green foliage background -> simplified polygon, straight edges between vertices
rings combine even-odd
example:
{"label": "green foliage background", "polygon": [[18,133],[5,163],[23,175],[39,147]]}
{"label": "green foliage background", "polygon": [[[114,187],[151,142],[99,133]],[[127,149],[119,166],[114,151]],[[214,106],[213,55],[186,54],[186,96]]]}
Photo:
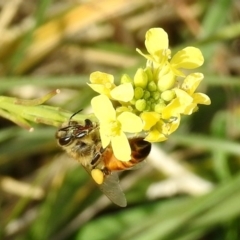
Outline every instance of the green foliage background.
{"label": "green foliage background", "polygon": [[[0,239],[35,240],[83,240],[87,239],[96,240],[168,240],[223,239],[236,240],[240,238],[240,106],[240,2],[236,0],[222,0],[202,1],[190,0],[148,1],[138,0],[52,1],[48,0],[36,1],[26,0],[1,2],[0,23],[0,95],[22,99],[36,99],[55,89],[61,89],[60,93],[44,104],[52,106],[55,112],[68,113],[58,121],[66,120],[70,114],[83,108],[86,113],[90,112],[89,103],[94,94],[86,84],[90,73],[97,70],[114,74],[116,82],[123,72],[132,76],[138,67],[143,66],[145,60],[135,52],[136,46],[144,51],[144,35],[148,28],[161,27],[168,31],[172,52],[190,45],[200,48],[205,58],[204,66],[199,70],[206,75],[200,89],[209,95],[212,101],[211,106],[200,106],[199,111],[191,116],[184,117],[181,126],[166,142],[154,145],[155,151],[148,157],[146,165],[142,169],[124,172],[121,176],[121,182],[128,200],[128,205],[125,209],[112,205],[101,193],[87,174],[78,163],[68,158],[57,145],[55,137],[56,124],[30,123],[35,131],[29,132],[4,118],[0,118]],[[153,194],[149,189],[152,183],[160,183]],[[0,110],[4,108],[4,102],[0,102]],[[181,168],[180,173],[172,165]],[[188,178],[188,182],[181,181]]]}

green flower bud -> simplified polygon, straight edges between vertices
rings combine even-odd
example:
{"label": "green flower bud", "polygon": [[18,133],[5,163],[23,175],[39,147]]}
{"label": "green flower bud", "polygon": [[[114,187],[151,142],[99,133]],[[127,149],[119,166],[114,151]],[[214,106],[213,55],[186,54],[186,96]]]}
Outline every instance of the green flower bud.
{"label": "green flower bud", "polygon": [[162,99],[160,99],[156,102],[159,104],[160,102],[160,104],[164,103],[165,105],[165,101]]}
{"label": "green flower bud", "polygon": [[140,99],[136,101],[135,106],[138,111],[140,111],[140,112],[145,110],[147,104],[145,100],[144,99]]}
{"label": "green flower bud", "polygon": [[147,89],[151,92],[158,90],[157,89],[156,83],[154,81],[150,81],[148,84]]}
{"label": "green flower bud", "polygon": [[155,105],[154,110],[155,112],[159,113],[163,112],[162,111],[166,106],[167,105],[163,103],[159,103]]}
{"label": "green flower bud", "polygon": [[159,99],[161,95],[159,91],[156,91],[152,93],[151,96],[156,100],[158,100]]}
{"label": "green flower bud", "polygon": [[152,71],[150,67],[148,67],[144,69],[144,73],[145,72],[147,76],[150,81],[153,79],[153,75]]}
{"label": "green flower bud", "polygon": [[154,102],[155,103],[151,103],[151,107],[150,111],[155,111],[155,109],[156,103]]}
{"label": "green flower bud", "polygon": [[126,83],[133,83],[133,80],[126,74],[124,74],[121,78],[121,82],[120,80],[121,84]]}
{"label": "green flower bud", "polygon": [[167,102],[168,102],[175,98],[175,92],[172,90],[167,90],[161,93],[161,99],[162,99]]}
{"label": "green flower bud", "polygon": [[151,95],[150,92],[145,90],[144,93],[143,97],[144,99],[148,99]]}
{"label": "green flower bud", "polygon": [[154,98],[152,97],[151,97],[147,100],[151,103],[155,103],[156,102]]}
{"label": "green flower bud", "polygon": [[151,111],[151,103],[147,101],[147,104],[144,110],[145,111]]}
{"label": "green flower bud", "polygon": [[134,83],[135,87],[140,87],[144,89],[144,87],[145,89],[148,83],[148,79],[147,75],[142,68],[139,68],[136,73],[134,77]]}
{"label": "green flower bud", "polygon": [[143,97],[144,93],[144,90],[140,87],[136,87],[134,90],[134,95],[135,99],[139,99]]}

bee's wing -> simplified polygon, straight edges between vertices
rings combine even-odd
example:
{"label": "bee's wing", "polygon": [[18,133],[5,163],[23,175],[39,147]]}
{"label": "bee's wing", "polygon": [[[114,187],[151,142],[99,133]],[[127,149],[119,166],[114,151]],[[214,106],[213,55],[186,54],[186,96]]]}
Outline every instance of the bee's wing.
{"label": "bee's wing", "polygon": [[137,170],[145,166],[146,164],[146,160],[144,160],[140,162],[135,165],[134,165],[131,167],[124,170]]}
{"label": "bee's wing", "polygon": [[[113,203],[122,207],[126,207],[127,205],[127,203],[125,195],[123,192],[119,183],[119,178],[117,173],[115,172],[111,172],[110,174],[105,176],[104,179],[103,183],[99,185],[100,184],[97,184],[100,189]],[[82,165],[85,170],[91,175],[91,170],[89,167]]]}
{"label": "bee's wing", "polygon": [[[111,174],[105,176],[104,182],[100,185],[99,186],[100,189],[113,203],[122,207],[126,207],[127,205],[126,197],[125,196],[119,183],[119,178],[117,172],[119,172],[121,171],[117,171],[115,172],[111,172]],[[142,162],[140,162],[132,167],[125,170],[136,170],[145,166],[146,162],[144,159]]]}
{"label": "bee's wing", "polygon": [[105,176],[104,182],[100,185],[99,186],[100,190],[115,204],[120,206],[121,207],[126,207],[127,205],[127,203],[125,195],[122,190],[120,185],[119,182],[118,174],[116,172],[112,172],[111,174]]}

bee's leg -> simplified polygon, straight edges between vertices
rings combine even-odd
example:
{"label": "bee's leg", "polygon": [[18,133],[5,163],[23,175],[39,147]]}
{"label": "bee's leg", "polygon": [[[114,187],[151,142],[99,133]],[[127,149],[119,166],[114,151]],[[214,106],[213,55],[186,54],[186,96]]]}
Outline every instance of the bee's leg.
{"label": "bee's leg", "polygon": [[104,176],[112,174],[111,173],[111,172],[108,168],[104,167],[102,170],[102,171],[104,174]]}
{"label": "bee's leg", "polygon": [[98,161],[100,158],[102,154],[100,153],[102,152],[99,152],[95,153],[95,154],[91,162],[92,167],[93,166],[97,165]]}
{"label": "bee's leg", "polygon": [[101,147],[100,150],[101,155],[105,150],[105,149]]}

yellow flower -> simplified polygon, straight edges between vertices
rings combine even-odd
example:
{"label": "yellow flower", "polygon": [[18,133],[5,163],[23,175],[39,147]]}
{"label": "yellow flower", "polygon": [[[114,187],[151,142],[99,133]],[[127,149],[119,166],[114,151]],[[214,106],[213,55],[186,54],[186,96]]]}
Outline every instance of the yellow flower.
{"label": "yellow flower", "polygon": [[176,96],[164,109],[162,112],[162,118],[164,119],[168,119],[177,115],[180,114],[190,115],[191,114],[198,109],[197,105],[200,104],[208,105],[212,103],[211,102],[210,98],[205,94],[201,93],[195,93],[195,91],[202,80],[204,76],[200,73],[194,73],[189,75],[184,79],[183,83],[180,88],[174,88],[173,91],[175,92]]}
{"label": "yellow flower", "polygon": [[[158,142],[165,141],[169,135],[175,131],[179,127],[182,114],[186,115],[190,115],[198,109],[198,104],[202,104],[209,105],[211,102],[209,97],[205,94],[195,91],[204,77],[202,73],[192,73],[185,77],[184,69],[194,69],[202,65],[204,61],[203,55],[199,49],[194,47],[187,47],[179,51],[172,57],[169,47],[169,42],[167,33],[162,28],[151,28],[146,33],[145,45],[148,53],[144,54],[138,49],[135,50],[147,59],[146,68],[138,68],[133,78],[125,74],[120,78],[120,85],[115,86],[113,76],[105,73],[97,72],[93,73],[90,78],[91,84],[89,84],[93,89],[102,95],[95,97],[92,101],[92,105],[95,113],[100,123],[100,134],[103,146],[106,147],[111,143],[115,155],[119,160],[128,161],[130,158],[130,147],[125,133],[135,133],[144,131],[146,135],[145,141],[154,142]],[[113,107],[111,100],[117,101],[116,110]]]}
{"label": "yellow flower", "polygon": [[91,72],[90,79],[91,84],[88,84],[92,89],[100,94],[103,94],[108,96],[109,98],[110,96],[110,91],[115,88],[114,79],[113,75],[112,75],[105,73],[97,71],[92,73]]}
{"label": "yellow flower", "polygon": [[160,119],[160,114],[159,114],[155,112],[143,112],[140,116],[143,121],[144,125],[143,130],[146,131],[150,130]]}
{"label": "yellow flower", "polygon": [[149,60],[154,62],[155,63],[163,65],[167,62],[171,55],[171,51],[168,48],[169,43],[168,40],[168,36],[166,32],[161,28],[152,28],[147,31],[145,37],[145,45],[147,50],[149,54],[143,54],[140,49],[136,49],[138,53],[139,53],[143,56]]}
{"label": "yellow flower", "polygon": [[174,99],[163,109],[162,114],[162,118],[167,120],[171,118],[171,117],[175,117],[179,115],[180,114],[185,114],[185,110],[193,103],[193,99],[189,94],[184,91],[180,89],[174,88],[176,89],[173,89],[176,95],[176,98]]}
{"label": "yellow flower", "polygon": [[184,80],[182,86],[181,84],[181,89],[182,89],[191,95],[196,103],[201,104],[209,105],[211,104],[211,100],[210,99],[206,94],[200,93],[195,93],[196,90],[202,80],[203,80],[204,76],[203,74],[199,73],[191,73],[193,74],[189,74]]}
{"label": "yellow flower", "polygon": [[161,130],[159,131],[157,127],[153,127],[146,137],[145,137],[144,141],[145,140],[149,142],[161,142],[167,140],[167,138],[161,131]]}
{"label": "yellow flower", "polygon": [[210,99],[206,94],[202,93],[195,93],[196,90],[200,83],[203,79],[204,78],[203,74],[199,73],[191,73],[193,74],[189,74],[184,80],[182,86],[181,84],[181,89],[185,91],[187,93],[192,97],[192,103],[185,109],[184,114],[189,115],[191,114],[198,109],[197,105],[200,104],[209,105],[211,104],[211,100]]}
{"label": "yellow flower", "polygon": [[176,131],[180,124],[181,116],[182,115],[178,114],[174,117],[173,117],[168,121],[163,121],[164,123],[162,125],[162,132],[165,136],[169,136],[171,134],[175,131]]}
{"label": "yellow flower", "polygon": [[204,60],[203,56],[201,52],[198,48],[192,47],[187,47],[177,52],[173,57],[170,62],[173,69],[185,68],[186,69],[192,69],[200,67],[203,64]]}
{"label": "yellow flower", "polygon": [[160,118],[160,114],[158,114],[154,112],[145,112],[141,114],[141,117],[144,122],[144,126],[143,130],[148,131],[148,133],[145,139],[145,140],[151,142],[158,142],[165,141],[169,135],[175,131],[178,127],[180,123],[180,114],[175,114],[175,117],[174,117],[168,121],[165,121]]}
{"label": "yellow flower", "polygon": [[154,127],[152,127],[145,139],[146,141],[153,142],[159,142],[167,140],[167,137],[177,129],[180,123],[180,118],[177,118],[177,117],[173,120],[168,122],[164,122],[163,120],[158,121]]}
{"label": "yellow flower", "polygon": [[163,29],[159,28],[152,28],[147,31],[145,38],[145,45],[149,54],[143,54],[138,48],[137,50],[139,53],[149,60],[153,62],[153,68],[163,67],[169,64],[169,66],[174,75],[183,77],[185,75],[178,69],[182,68],[189,69],[193,69],[198,67],[202,65],[204,61],[201,51],[197,48],[193,47],[187,47],[177,52],[169,62],[168,62],[171,57],[171,52],[169,48],[168,34]]}
{"label": "yellow flower", "polygon": [[107,147],[111,143],[115,157],[122,161],[129,161],[131,158],[131,151],[127,137],[124,132],[133,133],[141,132],[143,127],[143,123],[141,118],[130,112],[121,112],[118,116],[111,102],[107,96],[103,95],[98,96],[93,98],[91,103],[94,113],[98,119],[100,124],[100,135],[102,143],[103,148]]}
{"label": "yellow flower", "polygon": [[90,76],[90,80],[91,84],[88,84],[92,89],[100,94],[106,95],[109,98],[115,100],[126,102],[127,102],[133,99],[134,93],[133,87],[131,83],[124,83],[116,87],[114,83],[114,78],[112,75],[97,71],[99,72],[93,72]]}

